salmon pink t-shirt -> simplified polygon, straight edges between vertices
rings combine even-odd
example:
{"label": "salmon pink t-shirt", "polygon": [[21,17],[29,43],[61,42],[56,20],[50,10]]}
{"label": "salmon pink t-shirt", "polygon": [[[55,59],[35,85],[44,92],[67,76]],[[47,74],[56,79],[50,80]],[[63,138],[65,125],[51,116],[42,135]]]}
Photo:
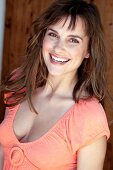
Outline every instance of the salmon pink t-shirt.
{"label": "salmon pink t-shirt", "polygon": [[8,108],[9,112],[0,126],[0,142],[4,149],[4,165],[3,170],[77,170],[77,151],[83,147],[90,144],[99,138],[105,135],[108,140],[110,133],[105,113],[101,105],[97,99],[93,98],[88,100],[81,100],[73,105],[48,132],[38,139],[34,141],[26,143],[23,143],[18,140],[13,130],[13,123],[16,113],[18,109],[19,105],[12,107]]}

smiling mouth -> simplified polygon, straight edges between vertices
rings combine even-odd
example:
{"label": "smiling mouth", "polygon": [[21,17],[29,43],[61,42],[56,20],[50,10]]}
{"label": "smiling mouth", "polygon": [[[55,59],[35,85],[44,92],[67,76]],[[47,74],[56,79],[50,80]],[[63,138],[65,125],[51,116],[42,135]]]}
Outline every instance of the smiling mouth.
{"label": "smiling mouth", "polygon": [[63,64],[68,62],[69,60],[70,62],[70,59],[60,58],[55,56],[51,54],[50,55],[50,59],[52,63],[56,63]]}

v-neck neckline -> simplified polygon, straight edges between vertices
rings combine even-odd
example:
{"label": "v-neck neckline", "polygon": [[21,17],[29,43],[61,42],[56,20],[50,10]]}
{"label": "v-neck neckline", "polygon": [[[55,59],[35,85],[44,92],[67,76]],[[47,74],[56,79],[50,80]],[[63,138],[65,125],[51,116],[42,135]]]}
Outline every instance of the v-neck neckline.
{"label": "v-neck neckline", "polygon": [[19,104],[16,106],[17,108],[15,112],[12,120],[11,127],[12,133],[14,138],[19,145],[29,145],[37,143],[39,143],[47,136],[51,134],[51,133],[56,127],[60,122],[63,122],[61,121],[68,117],[68,115],[70,115],[74,109],[74,108],[76,104],[75,102],[63,115],[62,117],[61,115],[61,119],[60,117],[56,122],[48,131],[38,138],[32,141],[24,142],[19,141],[14,131],[14,120],[17,112],[20,106],[20,104]]}

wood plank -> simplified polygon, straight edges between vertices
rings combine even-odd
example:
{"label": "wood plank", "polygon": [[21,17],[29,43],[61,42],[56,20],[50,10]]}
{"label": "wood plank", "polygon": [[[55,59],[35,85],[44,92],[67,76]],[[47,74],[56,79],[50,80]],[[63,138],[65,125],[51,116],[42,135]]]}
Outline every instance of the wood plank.
{"label": "wood plank", "polygon": [[[42,1],[34,0],[6,0],[6,7],[7,11],[6,12],[5,33],[4,47],[3,58],[3,72],[2,74],[3,80],[9,72],[15,68],[19,66],[23,59],[25,54],[25,50],[27,43],[28,38],[29,36],[29,32],[31,27],[31,23],[39,16],[40,12],[49,5],[52,1],[53,0],[40,0]],[[101,16],[106,36],[106,43],[108,50],[108,59],[109,63],[108,72],[108,81],[107,83],[110,90],[111,95],[113,96],[113,66],[112,68],[113,62],[113,0],[107,0],[109,1],[103,0],[87,0],[89,1],[96,4],[98,6]],[[105,104],[105,108],[107,115],[108,121],[113,120],[113,102],[110,102],[106,97]],[[112,147],[113,147],[113,124],[110,128],[111,132],[111,136],[109,141]],[[107,169],[107,162],[105,166],[106,170],[113,170],[111,169]]]}

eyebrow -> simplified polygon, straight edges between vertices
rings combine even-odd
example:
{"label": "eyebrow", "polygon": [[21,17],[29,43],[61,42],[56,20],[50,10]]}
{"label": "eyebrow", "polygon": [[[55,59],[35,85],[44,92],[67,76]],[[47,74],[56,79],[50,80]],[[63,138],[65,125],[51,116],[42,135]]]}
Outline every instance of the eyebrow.
{"label": "eyebrow", "polygon": [[[78,38],[82,40],[83,42],[83,38],[77,35],[68,35],[68,37]],[[52,31],[58,34],[59,33],[55,30],[51,28],[48,28],[48,30]]]}

